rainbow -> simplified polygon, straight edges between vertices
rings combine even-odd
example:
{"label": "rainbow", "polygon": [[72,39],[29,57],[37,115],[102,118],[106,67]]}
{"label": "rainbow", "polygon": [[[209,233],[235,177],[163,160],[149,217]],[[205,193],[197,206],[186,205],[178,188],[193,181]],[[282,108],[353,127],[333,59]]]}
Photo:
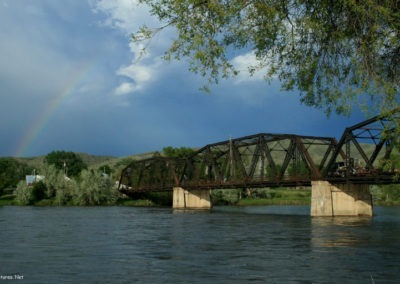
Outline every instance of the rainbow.
{"label": "rainbow", "polygon": [[15,157],[21,157],[26,154],[30,147],[38,138],[48,122],[56,111],[62,104],[68,96],[72,94],[76,88],[93,68],[96,64],[97,60],[93,59],[85,62],[81,65],[66,84],[62,91],[47,103],[42,111],[39,116],[34,119],[27,132],[23,136],[23,137],[16,148],[15,153]]}

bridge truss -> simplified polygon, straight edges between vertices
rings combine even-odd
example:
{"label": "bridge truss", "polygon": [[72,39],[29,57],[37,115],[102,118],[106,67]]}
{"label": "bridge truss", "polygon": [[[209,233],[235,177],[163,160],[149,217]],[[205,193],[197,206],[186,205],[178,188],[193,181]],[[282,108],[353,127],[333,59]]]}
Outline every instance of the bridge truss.
{"label": "bridge truss", "polygon": [[120,179],[119,190],[128,195],[133,196],[137,193],[153,191],[171,191],[174,187],[179,186],[189,189],[253,188],[287,186],[309,186],[312,180],[326,180],[338,183],[352,182],[365,183],[394,183],[395,167],[382,167],[382,163],[389,162],[398,140],[395,130],[399,119],[397,111],[385,117],[375,117],[348,128],[344,132],[339,142],[329,137],[303,136],[287,134],[274,134],[262,133],[224,141],[204,146],[187,159],[177,158],[169,158],[158,156],[149,159],[134,161],[123,170]]}
{"label": "bridge truss", "polygon": [[367,182],[371,184],[388,183],[397,183],[397,180],[393,177],[398,175],[395,163],[396,155],[399,156],[399,132],[400,112],[396,110],[384,116],[377,116],[350,127],[346,128],[336,148],[327,165],[327,171],[324,177],[328,180],[330,179],[338,182]]}
{"label": "bridge truss", "polygon": [[[184,175],[180,180],[182,186],[190,188],[225,188],[248,187],[291,186],[300,185],[310,180],[310,176],[317,178],[321,176],[321,171],[324,167],[330,154],[332,153],[337,142],[332,138],[277,134],[266,134],[259,134],[225,141],[208,145],[199,150],[195,155],[188,159]],[[324,153],[322,157],[313,153]]]}
{"label": "bridge truss", "polygon": [[268,134],[263,133],[229,140],[207,145],[199,150],[193,155],[187,159],[166,158],[160,156],[133,162],[123,170],[120,181],[120,191],[124,193],[156,191],[170,191],[175,185],[193,189],[223,188],[264,187],[310,185],[311,178],[318,179],[322,177],[323,171],[334,151],[337,143],[334,138],[292,135],[284,134]]}

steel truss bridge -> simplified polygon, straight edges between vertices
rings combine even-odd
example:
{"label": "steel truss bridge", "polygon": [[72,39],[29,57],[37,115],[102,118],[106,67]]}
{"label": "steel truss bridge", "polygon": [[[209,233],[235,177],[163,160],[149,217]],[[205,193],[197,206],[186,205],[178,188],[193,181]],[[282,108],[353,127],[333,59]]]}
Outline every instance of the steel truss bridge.
{"label": "steel truss bridge", "polygon": [[119,184],[119,191],[131,197],[144,192],[172,191],[174,187],[183,187],[187,189],[220,189],[310,186],[312,180],[324,180],[336,183],[352,183],[379,184],[396,183],[397,172],[391,159],[392,154],[398,153],[395,146],[399,136],[397,132],[400,112],[396,110],[385,116],[377,116],[345,129],[340,141],[329,137],[305,136],[286,134],[280,134],[262,133],[224,141],[204,146],[188,158],[169,158],[158,155],[148,159],[132,161],[122,172]]}

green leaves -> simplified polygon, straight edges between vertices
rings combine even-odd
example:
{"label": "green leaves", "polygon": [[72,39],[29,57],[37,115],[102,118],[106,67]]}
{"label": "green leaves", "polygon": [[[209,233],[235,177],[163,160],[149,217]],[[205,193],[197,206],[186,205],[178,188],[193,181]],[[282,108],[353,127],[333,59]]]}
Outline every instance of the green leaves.
{"label": "green leaves", "polygon": [[163,148],[163,153],[166,157],[177,158],[187,158],[191,156],[196,152],[191,148],[184,147],[176,148],[169,146]]}
{"label": "green leaves", "polygon": [[257,66],[251,66],[252,70],[264,68],[266,80],[271,80],[277,77],[282,81],[283,90],[299,90],[302,103],[326,110],[327,114],[334,112],[348,115],[351,111],[351,103],[359,103],[359,97],[367,93],[382,112],[398,105],[400,74],[400,8],[397,0],[375,1],[371,0],[361,1],[348,0],[328,1],[288,0],[281,1],[273,0],[262,1],[224,0],[142,0],[149,5],[153,14],[157,16],[166,25],[152,31],[143,27],[131,38],[135,41],[150,38],[167,26],[173,25],[177,31],[177,35],[166,54],[166,58],[189,58],[191,71],[200,74],[206,78],[210,84],[217,83],[219,79],[237,75],[239,71],[234,68],[231,62],[233,49],[242,52],[254,51],[258,61]]}
{"label": "green leaves", "polygon": [[25,179],[25,175],[33,171],[24,163],[19,162],[15,159],[11,158],[0,158],[0,193],[2,189],[16,187],[18,183],[21,179]]}
{"label": "green leaves", "polygon": [[87,168],[87,166],[79,156],[73,152],[59,151],[54,151],[50,153],[45,157],[46,162],[50,165],[55,165],[56,169],[63,170],[66,175],[69,176],[78,176],[81,172],[82,170]]}
{"label": "green leaves", "polygon": [[78,186],[74,196],[74,203],[77,205],[106,205],[112,203],[116,198],[116,189],[112,186],[114,185],[112,179],[106,176],[103,176],[101,173],[92,171],[84,170],[81,174],[81,180]]}
{"label": "green leaves", "polygon": [[20,181],[17,185],[17,187],[15,191],[15,200],[18,205],[30,205],[33,200],[32,190],[29,188],[25,181]]}

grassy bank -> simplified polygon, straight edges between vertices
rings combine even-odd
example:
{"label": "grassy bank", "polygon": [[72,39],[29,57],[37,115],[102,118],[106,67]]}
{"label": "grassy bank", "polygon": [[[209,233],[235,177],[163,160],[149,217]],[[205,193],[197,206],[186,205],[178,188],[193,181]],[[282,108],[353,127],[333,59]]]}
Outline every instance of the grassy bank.
{"label": "grassy bank", "polygon": [[15,205],[15,195],[11,194],[6,194],[8,195],[4,195],[0,197],[0,206],[13,205]]}
{"label": "grassy bank", "polygon": [[[250,206],[273,205],[311,205],[311,190],[307,189],[280,189],[255,189],[247,192],[238,189],[224,190],[213,190],[211,194],[211,200],[213,205],[227,205]],[[172,207],[172,193],[151,193],[141,199],[118,198],[107,204],[102,204],[100,205],[119,206],[147,207],[158,206]],[[0,197],[0,206],[8,206],[17,205],[14,194],[6,194]],[[400,201],[389,200],[385,200],[374,198],[373,204],[377,206],[400,206]],[[30,205],[39,206],[58,206],[57,202],[53,199],[42,199]],[[64,204],[67,206],[71,206],[75,204]]]}
{"label": "grassy bank", "polygon": [[259,198],[255,199],[247,198],[240,200],[237,204],[237,205],[242,206],[250,206],[271,205],[310,205],[310,200],[305,201],[301,200],[294,200],[274,199],[269,199]]}
{"label": "grassy bank", "polygon": [[251,189],[243,190],[239,189],[223,190],[213,190],[211,194],[212,205],[237,205],[241,206],[254,205],[309,205],[311,202],[311,189],[291,189],[279,188],[275,189],[265,188],[260,189]]}
{"label": "grassy bank", "polygon": [[[163,206],[167,206],[172,207],[172,193],[150,193],[145,195],[140,199],[131,199],[124,196],[120,195],[112,200],[108,200],[106,203],[102,203],[94,205],[89,204],[81,205],[74,203],[72,199],[68,202],[61,204],[54,198],[44,198],[39,200],[35,200],[25,205],[36,206],[127,206],[142,207]],[[15,194],[8,194],[0,196],[0,206],[6,206],[21,205],[17,202]]]}
{"label": "grassy bank", "polygon": [[[310,191],[288,190],[283,189],[279,190],[254,190],[251,192],[251,196],[247,196],[240,190],[232,189],[234,190],[218,190],[212,191],[211,199],[213,205],[238,205],[242,206],[263,205],[310,205],[311,195]],[[119,206],[136,206],[140,207],[145,206],[172,206],[172,193],[152,193],[140,199],[119,198],[112,202],[104,205]],[[15,195],[11,194],[0,196],[0,206],[11,205],[16,205]],[[36,206],[58,206],[57,202],[53,199],[43,199],[30,204]],[[74,204],[65,204],[67,206]]]}
{"label": "grassy bank", "polygon": [[373,205],[378,206],[400,206],[400,201],[373,201]]}
{"label": "grassy bank", "polygon": [[[135,200],[122,198],[118,199],[114,202],[106,205],[115,206],[126,206],[143,207],[160,206],[150,200],[146,199]],[[0,199],[0,206],[13,206],[18,204],[15,200],[15,196],[13,195],[9,195],[5,196],[1,196]],[[43,199],[41,200],[36,202],[30,205],[35,206],[58,206],[58,205],[55,200],[49,199]],[[73,206],[73,204],[67,204],[63,206]]]}
{"label": "grassy bank", "polygon": [[254,198],[250,197],[241,199],[238,201],[237,205],[244,206],[267,205],[311,205],[311,190],[302,190],[280,189],[269,189],[265,195],[264,193],[264,197],[258,197]]}

